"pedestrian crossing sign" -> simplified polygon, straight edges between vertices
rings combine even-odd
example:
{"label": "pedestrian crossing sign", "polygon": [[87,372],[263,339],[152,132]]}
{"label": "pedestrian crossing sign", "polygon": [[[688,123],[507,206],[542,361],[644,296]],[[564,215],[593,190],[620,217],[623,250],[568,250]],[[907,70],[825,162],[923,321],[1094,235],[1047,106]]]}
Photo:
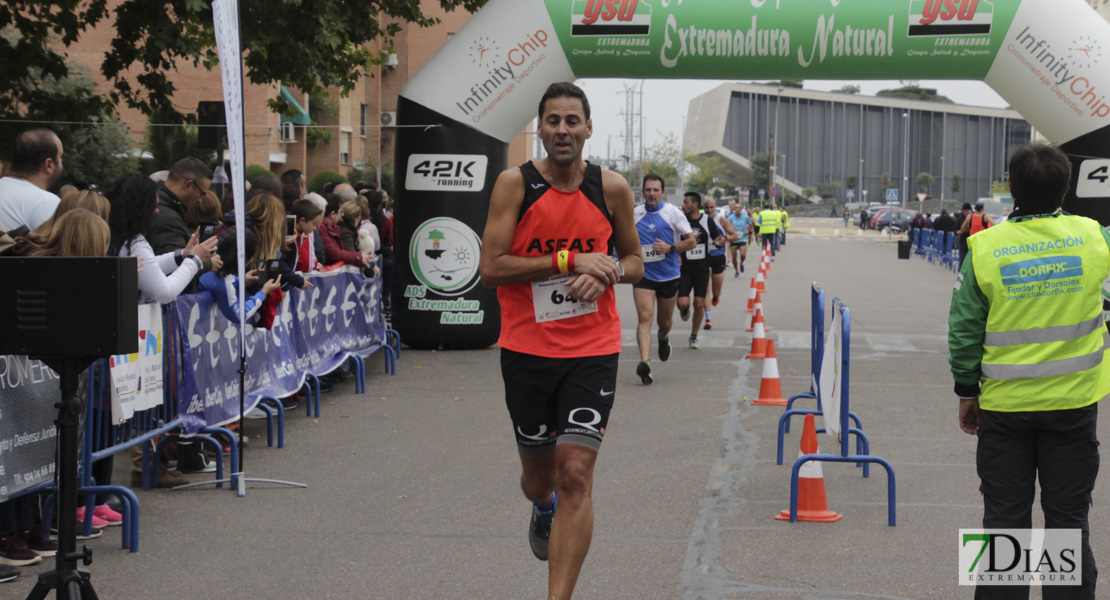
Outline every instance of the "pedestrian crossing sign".
{"label": "pedestrian crossing sign", "polygon": [[895,188],[886,190],[886,201],[891,202],[898,202],[899,198],[899,190]]}

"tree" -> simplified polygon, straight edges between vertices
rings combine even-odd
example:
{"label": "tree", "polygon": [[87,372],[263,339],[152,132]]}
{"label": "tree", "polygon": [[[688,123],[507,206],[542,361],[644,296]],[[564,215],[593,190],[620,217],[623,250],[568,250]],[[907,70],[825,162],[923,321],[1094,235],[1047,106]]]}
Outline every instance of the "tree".
{"label": "tree", "polygon": [[879,184],[880,192],[885,194],[885,190],[891,188],[891,175],[887,172],[882,172],[879,179]]}
{"label": "tree", "polygon": [[[17,119],[42,108],[51,108],[53,114],[81,121],[109,106],[127,105],[152,115],[157,109],[178,111],[173,102],[175,88],[170,78],[178,66],[199,65],[212,70],[218,63],[211,3],[203,0],[122,0],[118,5],[101,0],[4,0],[0,7],[0,53],[0,119]],[[361,78],[365,69],[382,62],[404,22],[426,27],[438,22],[421,11],[421,0],[241,0],[240,5],[240,31],[244,49],[245,78],[258,85],[279,83],[322,96],[329,85],[349,93]],[[45,93],[36,83],[44,77],[65,78],[72,70],[65,60],[66,51],[87,31],[106,26],[114,31],[99,68],[111,85],[106,98],[96,95],[71,98]],[[476,11],[486,0],[438,0],[442,9]],[[282,98],[271,100],[271,107],[281,112],[292,109]]]}
{"label": "tree", "polygon": [[962,175],[959,173],[953,173],[950,177],[950,190],[953,194],[960,192],[962,184]]}
{"label": "tree", "polygon": [[151,172],[169,170],[174,163],[183,158],[194,157],[210,163],[213,158],[211,151],[199,150],[197,128],[190,125],[177,125],[171,124],[178,115],[170,110],[160,109],[151,116],[145,142],[145,149],[148,156],[147,169]]}
{"label": "tree", "polygon": [[858,185],[858,175],[847,175],[845,182],[845,189],[855,190]]}
{"label": "tree", "polygon": [[722,159],[716,156],[697,156],[691,155],[686,157],[686,161],[695,166],[697,170],[688,176],[686,182],[687,190],[695,191],[701,194],[708,194],[715,188],[731,190],[736,186],[727,179],[727,168]]}
{"label": "tree", "polygon": [[927,193],[936,180],[934,176],[927,172],[921,172],[916,178],[916,183],[920,190]]}
{"label": "tree", "polygon": [[760,153],[753,156],[749,159],[751,166],[751,187],[757,189],[763,189],[767,190],[771,187],[770,174],[770,156],[766,153]]}
{"label": "tree", "polygon": [[[95,102],[84,104],[81,99],[98,97],[90,75],[73,65],[65,77],[44,76],[35,83],[44,97],[59,98],[59,105],[37,103],[21,117],[27,121],[40,121],[51,122],[47,126],[57,133],[63,144],[64,152],[64,166],[61,182],[104,188],[121,173],[135,168],[135,161],[131,154],[132,143],[126,128],[119,123],[108,105]],[[17,121],[13,122],[0,122],[0,139],[12,140],[18,132],[34,125]],[[10,143],[0,144],[0,159],[7,161],[12,148]],[[0,89],[0,98],[4,98],[4,91]],[[85,113],[81,106],[90,110]]]}
{"label": "tree", "polygon": [[992,194],[1009,194],[1010,192],[1009,186],[1007,181],[994,181],[991,183],[990,192]]}
{"label": "tree", "polygon": [[953,103],[949,98],[937,94],[937,89],[933,88],[923,88],[919,86],[917,81],[912,81],[902,80],[902,88],[881,90],[875,96],[919,100],[948,103]]}
{"label": "tree", "polygon": [[673,133],[668,133],[658,142],[646,148],[644,153],[643,168],[644,174],[652,173],[662,176],[665,181],[677,186],[679,182],[679,175],[684,163],[680,146],[676,137]]}
{"label": "tree", "polygon": [[814,186],[818,195],[825,200],[837,197],[841,185],[841,181],[831,181],[833,182],[821,183]]}
{"label": "tree", "polygon": [[850,84],[843,86],[836,91],[843,93],[850,94],[860,94],[861,88],[857,85]]}

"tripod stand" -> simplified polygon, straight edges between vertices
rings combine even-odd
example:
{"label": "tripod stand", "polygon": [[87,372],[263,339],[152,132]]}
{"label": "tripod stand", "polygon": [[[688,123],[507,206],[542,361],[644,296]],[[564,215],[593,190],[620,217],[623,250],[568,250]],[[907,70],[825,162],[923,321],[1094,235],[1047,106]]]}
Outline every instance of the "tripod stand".
{"label": "tripod stand", "polygon": [[98,357],[138,352],[138,317],[134,302],[138,294],[137,261],[133,258],[86,257],[32,257],[0,259],[0,280],[9,283],[0,299],[0,353],[38,357],[60,375],[61,401],[54,405],[58,408],[57,429],[56,484],[58,540],[55,569],[40,576],[27,599],[43,599],[53,588],[57,598],[66,600],[97,599],[88,571],[77,567],[78,558],[86,566],[91,565],[92,551],[88,545],[76,550],[77,505],[78,431],[85,402],[78,396],[78,375]]}
{"label": "tripod stand", "polygon": [[81,559],[84,567],[92,563],[92,549],[87,545],[83,545],[82,550],[76,552],[77,498],[78,429],[85,404],[77,393],[79,372],[88,367],[96,359],[90,358],[42,358],[43,362],[60,374],[62,398],[55,406],[59,412],[55,423],[58,429],[58,443],[56,493],[60,505],[57,512],[58,546],[54,570],[40,574],[35,586],[27,597],[28,600],[43,600],[51,590],[56,590],[56,598],[68,600],[97,600],[98,596],[92,586],[89,571],[77,567],[77,560]]}

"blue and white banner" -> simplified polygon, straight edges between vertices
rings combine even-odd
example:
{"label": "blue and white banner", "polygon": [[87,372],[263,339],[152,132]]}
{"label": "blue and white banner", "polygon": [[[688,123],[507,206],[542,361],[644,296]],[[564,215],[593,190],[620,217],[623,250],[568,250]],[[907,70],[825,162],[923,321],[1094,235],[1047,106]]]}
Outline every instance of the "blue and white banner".
{"label": "blue and white banner", "polygon": [[[368,279],[355,269],[349,267],[330,272],[305,275],[314,287],[288,291],[270,330],[257,329],[249,325],[245,328],[247,364],[245,383],[245,408],[249,410],[257,404],[261,396],[282,397],[296,392],[303,383],[305,373],[322,374],[332,371],[354,353],[365,357],[385,345],[385,323],[380,311],[381,287],[379,278]],[[178,411],[187,433],[194,433],[203,427],[221,425],[237,420],[239,416],[239,327],[222,316],[209,293],[178,296],[177,305],[184,347],[183,388]]]}

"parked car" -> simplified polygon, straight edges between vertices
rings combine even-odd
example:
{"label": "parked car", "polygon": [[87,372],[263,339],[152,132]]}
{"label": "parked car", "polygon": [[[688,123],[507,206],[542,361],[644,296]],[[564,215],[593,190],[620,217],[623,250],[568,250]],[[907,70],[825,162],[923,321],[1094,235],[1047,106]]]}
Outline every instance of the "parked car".
{"label": "parked car", "polygon": [[885,228],[890,227],[893,219],[893,227],[899,231],[905,231],[909,229],[909,224],[913,219],[916,213],[907,209],[895,208],[890,209],[884,209],[880,211],[873,217],[871,225],[872,229],[881,230]]}
{"label": "parked car", "polygon": [[872,227],[873,220],[876,214],[888,208],[884,205],[878,204],[871,204],[866,210],[867,217],[865,223],[864,221],[862,229],[867,229]]}

